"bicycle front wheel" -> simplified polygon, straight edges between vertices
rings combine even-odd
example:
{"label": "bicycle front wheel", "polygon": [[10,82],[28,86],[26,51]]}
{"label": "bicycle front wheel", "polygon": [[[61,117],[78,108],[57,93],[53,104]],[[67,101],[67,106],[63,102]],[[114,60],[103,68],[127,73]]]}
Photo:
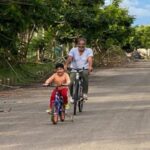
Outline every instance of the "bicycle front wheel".
{"label": "bicycle front wheel", "polygon": [[74,84],[73,88],[73,92],[74,106],[74,115],[76,115],[77,109],[78,95],[78,84]]}
{"label": "bicycle front wheel", "polygon": [[58,114],[57,110],[55,106],[52,107],[51,120],[53,124],[57,124],[58,122]]}
{"label": "bicycle front wheel", "polygon": [[78,98],[79,96],[78,100],[79,98],[78,105],[79,112],[82,112],[83,110],[83,102],[84,104],[83,97],[83,92],[82,81],[79,81],[78,96],[79,94]]}
{"label": "bicycle front wheel", "polygon": [[65,106],[62,106],[62,109],[60,113],[60,119],[63,123],[65,119]]}
{"label": "bicycle front wheel", "polygon": [[83,110],[83,102],[84,104],[83,100],[80,100],[78,103],[79,112],[82,112]]}

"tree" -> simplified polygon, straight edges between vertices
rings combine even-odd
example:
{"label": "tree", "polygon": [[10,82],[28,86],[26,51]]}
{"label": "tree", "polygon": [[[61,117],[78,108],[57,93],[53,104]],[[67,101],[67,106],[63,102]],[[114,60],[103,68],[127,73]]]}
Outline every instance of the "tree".
{"label": "tree", "polygon": [[[104,6],[104,0],[78,0],[74,1],[70,0],[33,0],[19,1],[6,0],[0,2],[0,13],[1,17],[0,22],[0,47],[1,51],[5,54],[6,58],[9,54],[16,62],[25,62],[28,51],[28,49],[32,43],[35,38],[35,33],[38,35],[40,40],[45,42],[45,46],[47,50],[47,52],[51,55],[53,47],[55,47],[56,43],[67,45],[67,50],[71,47],[76,38],[81,37],[86,37],[88,41],[88,44],[93,46],[94,50],[101,53],[105,53],[112,46],[116,45],[121,47],[125,45],[129,42],[129,38],[133,30],[131,26],[133,22],[133,17],[129,15],[127,10],[119,7],[121,0],[114,0],[112,4],[108,6]],[[39,31],[43,31],[43,35],[40,35]]]}
{"label": "tree", "polygon": [[132,39],[131,43],[133,47],[137,49],[138,48],[150,48],[150,35],[149,37],[150,33],[150,26],[138,26],[134,28],[136,29],[135,30],[133,34],[132,35]]}
{"label": "tree", "polygon": [[47,1],[41,0],[37,0],[17,1],[5,0],[0,3],[0,12],[1,16],[0,25],[0,48],[4,50],[2,51],[7,54],[9,50],[11,55],[11,56],[15,57],[15,60],[20,59],[16,56],[18,56],[18,49],[24,58],[25,58],[27,54],[29,44],[33,36],[33,34],[41,28],[48,28],[51,24],[51,26],[55,26],[57,18],[59,18],[59,16],[57,13],[57,11],[61,5],[58,5],[62,2],[61,0],[57,0],[57,4],[55,0],[51,0]]}

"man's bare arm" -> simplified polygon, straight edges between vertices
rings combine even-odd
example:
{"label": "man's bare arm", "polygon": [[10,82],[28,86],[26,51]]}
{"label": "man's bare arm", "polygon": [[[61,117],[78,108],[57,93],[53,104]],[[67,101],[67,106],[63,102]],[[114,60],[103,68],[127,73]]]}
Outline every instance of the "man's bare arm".
{"label": "man's bare arm", "polygon": [[91,56],[89,57],[88,57],[89,69],[88,67],[89,72],[92,72],[93,68],[93,57]]}
{"label": "man's bare arm", "polygon": [[67,68],[71,62],[72,62],[73,58],[72,56],[68,56],[68,57],[65,63],[65,70],[67,70]]}

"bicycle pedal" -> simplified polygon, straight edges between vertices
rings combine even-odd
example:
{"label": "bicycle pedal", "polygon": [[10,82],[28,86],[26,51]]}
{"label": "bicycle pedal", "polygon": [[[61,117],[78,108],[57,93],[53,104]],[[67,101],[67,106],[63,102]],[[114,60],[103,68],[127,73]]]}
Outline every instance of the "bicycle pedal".
{"label": "bicycle pedal", "polygon": [[82,98],[78,101],[85,101],[84,98]]}

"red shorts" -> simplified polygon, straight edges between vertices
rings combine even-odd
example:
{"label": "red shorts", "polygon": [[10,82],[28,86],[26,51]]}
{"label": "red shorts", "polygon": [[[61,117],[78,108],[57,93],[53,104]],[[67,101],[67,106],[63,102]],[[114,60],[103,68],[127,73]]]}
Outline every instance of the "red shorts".
{"label": "red shorts", "polygon": [[[63,98],[65,106],[68,102],[68,88],[63,88],[58,90],[60,94]],[[54,103],[56,91],[56,89],[54,89],[51,94],[50,101],[50,107],[51,109]]]}

